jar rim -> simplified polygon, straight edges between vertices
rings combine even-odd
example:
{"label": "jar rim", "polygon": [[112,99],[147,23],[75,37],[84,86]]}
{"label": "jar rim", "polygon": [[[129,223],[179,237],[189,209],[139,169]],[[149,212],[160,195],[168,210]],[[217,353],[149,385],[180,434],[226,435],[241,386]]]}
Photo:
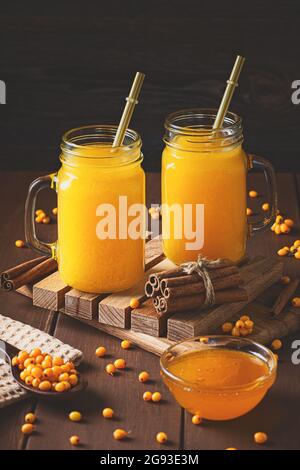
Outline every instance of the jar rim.
{"label": "jar rim", "polygon": [[[192,117],[195,118],[210,118],[214,121],[217,115],[218,109],[212,108],[187,108],[171,113],[166,117],[165,122],[165,128],[169,130],[178,131],[178,133],[188,134],[191,132],[192,136],[196,133],[201,129],[207,130],[207,135],[213,132],[212,126],[208,126],[203,124],[198,124],[197,126],[191,127],[184,125],[179,125],[175,123]],[[236,128],[242,128],[242,118],[234,112],[228,111],[225,116],[223,125],[221,129],[214,129],[220,131],[223,129]]]}
{"label": "jar rim", "polygon": [[[94,155],[90,157],[80,155],[80,151],[86,148],[92,141],[97,142],[97,147],[104,149],[108,147],[108,143],[112,144],[118,128],[116,125],[109,125],[96,124],[92,125],[87,125],[74,128],[67,131],[62,135],[61,150],[68,153],[73,154],[82,158],[105,158],[105,157]],[[124,140],[126,143],[122,145],[114,147],[113,148],[117,155],[120,150],[127,152],[135,149],[141,146],[142,142],[139,133],[132,129],[127,128],[125,133]],[[102,137],[103,141],[99,141],[99,137]],[[110,157],[114,157],[113,153]]]}

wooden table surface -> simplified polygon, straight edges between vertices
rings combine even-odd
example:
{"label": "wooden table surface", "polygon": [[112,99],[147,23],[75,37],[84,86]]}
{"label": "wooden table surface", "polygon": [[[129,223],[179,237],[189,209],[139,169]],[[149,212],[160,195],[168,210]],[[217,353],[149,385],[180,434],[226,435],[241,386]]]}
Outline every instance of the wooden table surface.
{"label": "wooden table surface", "polygon": [[[191,417],[178,406],[160,380],[158,357],[137,348],[125,351],[120,348],[120,341],[64,315],[33,307],[30,300],[14,293],[9,294],[0,292],[1,313],[46,331],[82,350],[85,358],[81,367],[89,381],[89,388],[72,403],[53,403],[29,399],[0,410],[0,449],[70,449],[69,438],[73,433],[79,435],[82,443],[81,449],[161,449],[155,440],[156,432],[165,431],[169,437],[169,442],[163,449],[222,449],[233,446],[239,449],[256,449],[252,436],[255,431],[266,431],[269,436],[268,444],[258,449],[300,449],[300,409],[299,405],[300,387],[300,367],[291,363],[291,344],[294,339],[300,338],[300,334],[285,338],[283,348],[279,353],[280,358],[278,380],[268,395],[257,408],[242,418],[227,422],[205,422],[199,426],[191,425]],[[23,220],[24,202],[29,182],[38,174],[33,172],[13,173],[7,172],[0,175],[1,226],[0,237],[0,270],[14,265],[33,256],[28,249],[18,249],[14,247],[15,238],[23,238]],[[277,237],[269,231],[258,235],[249,241],[249,253],[276,256],[277,249],[300,237],[299,202],[300,178],[291,174],[278,174],[279,207],[297,222],[293,235]],[[97,359],[93,351],[101,344],[106,346],[110,358],[125,357],[128,365],[128,370],[114,377],[108,377],[104,370],[107,359]],[[37,432],[28,437],[22,435],[20,429],[24,415],[27,411],[34,411],[38,417]],[[159,202],[160,194],[159,174],[148,174],[148,203]],[[143,403],[142,394],[146,389],[162,391],[164,400],[158,404]],[[261,178],[257,175],[251,175],[249,187],[258,189],[262,195],[255,203],[258,209],[265,198]],[[45,210],[55,206],[55,193],[46,191],[41,196],[39,203]],[[300,262],[290,258],[284,260],[286,264],[285,272],[291,276],[299,276]],[[117,426],[131,431],[130,437],[120,443],[112,438],[112,432]],[[55,239],[56,224],[39,228],[43,237]],[[149,371],[152,379],[150,384],[140,384],[136,378],[141,369]],[[83,415],[82,423],[69,422],[68,413],[72,410],[80,410]],[[105,407],[112,407],[117,415],[115,420],[102,419],[101,410]]]}

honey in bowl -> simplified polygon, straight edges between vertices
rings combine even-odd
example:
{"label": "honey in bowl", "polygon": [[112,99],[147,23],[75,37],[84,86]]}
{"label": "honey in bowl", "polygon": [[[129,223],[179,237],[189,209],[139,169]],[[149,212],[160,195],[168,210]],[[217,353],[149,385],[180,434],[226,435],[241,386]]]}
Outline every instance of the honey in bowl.
{"label": "honey in bowl", "polygon": [[245,414],[254,408],[263,398],[275,381],[277,365],[273,353],[263,346],[246,339],[220,336],[206,337],[206,342],[200,342],[198,338],[178,343],[163,354],[161,361],[162,374],[164,381],[179,404],[188,411],[210,420],[226,420],[236,418]]}

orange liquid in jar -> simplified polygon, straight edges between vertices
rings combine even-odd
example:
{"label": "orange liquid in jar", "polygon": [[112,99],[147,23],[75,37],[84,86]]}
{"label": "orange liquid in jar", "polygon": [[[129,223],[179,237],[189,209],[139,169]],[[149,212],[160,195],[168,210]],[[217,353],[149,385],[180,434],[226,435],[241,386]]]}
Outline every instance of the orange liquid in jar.
{"label": "orange liquid in jar", "polygon": [[[58,246],[57,251],[59,271],[64,282],[72,287],[85,292],[97,293],[106,292],[114,292],[128,289],[140,281],[144,273],[144,238],[133,239],[129,237],[122,239],[119,235],[119,196],[127,196],[127,206],[145,203],[145,175],[140,163],[136,161],[126,164],[121,164],[126,157],[119,148],[111,153],[111,147],[93,145],[80,148],[80,155],[62,161],[62,166],[58,173],[57,191],[58,195]],[[102,219],[97,214],[97,207],[103,203],[112,205],[116,212],[116,238],[101,239],[97,236],[96,229],[98,222]],[[128,216],[127,225],[134,217]],[[116,165],[116,158],[121,163]]]}
{"label": "orange liquid in jar", "polygon": [[[246,183],[247,159],[241,145],[233,145],[229,147],[216,147],[213,141],[209,143],[201,141],[201,137],[187,136],[178,136],[174,138],[175,146],[167,145],[162,155],[162,203],[167,205],[180,204],[183,209],[183,204],[200,204],[204,204],[204,245],[201,249],[191,250],[186,248],[186,243],[191,241],[185,237],[182,223],[183,239],[177,239],[173,236],[175,221],[172,216],[168,238],[167,235],[166,218],[162,212],[162,228],[164,252],[169,259],[178,264],[184,262],[196,260],[199,253],[211,259],[226,258],[236,261],[243,257],[246,249],[247,231],[246,204]],[[195,210],[193,209],[193,220],[195,220]]]}
{"label": "orange liquid in jar", "polygon": [[193,414],[198,414],[204,418],[214,420],[227,420],[243,415],[255,407],[262,399],[275,380],[274,374],[270,375],[268,379],[259,383],[258,379],[269,374],[268,365],[260,358],[251,354],[234,350],[218,349],[199,351],[186,353],[168,363],[168,371],[180,379],[182,383],[177,383],[164,375],[165,382],[179,404]]}

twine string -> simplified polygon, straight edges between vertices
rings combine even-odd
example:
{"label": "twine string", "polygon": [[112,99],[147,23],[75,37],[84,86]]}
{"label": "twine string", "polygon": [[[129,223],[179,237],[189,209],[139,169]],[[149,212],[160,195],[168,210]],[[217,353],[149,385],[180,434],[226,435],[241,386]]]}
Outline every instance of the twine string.
{"label": "twine string", "polygon": [[203,281],[205,289],[205,305],[213,305],[215,302],[215,291],[210,277],[209,270],[210,269],[218,268],[222,263],[221,259],[214,260],[210,260],[205,257],[199,255],[197,261],[190,262],[184,263],[180,265],[185,273],[190,274],[196,273],[200,276]]}

